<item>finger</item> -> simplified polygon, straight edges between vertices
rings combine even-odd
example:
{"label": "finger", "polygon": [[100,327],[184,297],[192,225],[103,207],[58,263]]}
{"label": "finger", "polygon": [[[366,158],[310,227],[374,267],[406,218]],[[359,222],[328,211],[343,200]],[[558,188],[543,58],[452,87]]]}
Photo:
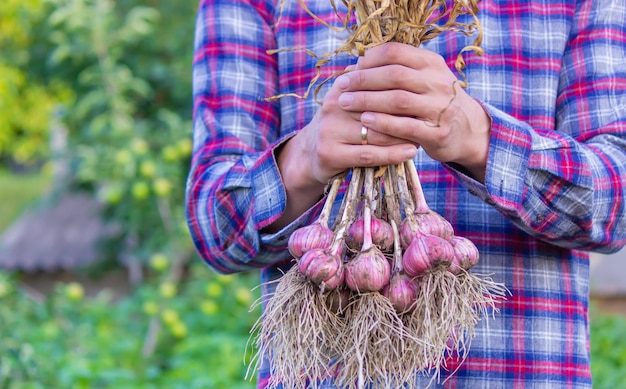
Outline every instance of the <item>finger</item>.
{"label": "finger", "polygon": [[363,115],[366,119],[369,126],[376,127],[379,132],[396,139],[400,139],[405,142],[411,142],[415,144],[430,145],[442,142],[447,133],[445,129],[435,123],[416,118],[392,115],[381,113],[368,112]]}
{"label": "finger", "polygon": [[384,91],[344,92],[340,95],[337,102],[342,109],[354,112],[379,112],[404,116],[419,117],[425,120],[435,121],[442,110],[449,105],[450,98],[447,96],[439,95],[435,96],[419,94],[403,90],[386,90]]}
{"label": "finger", "polygon": [[407,143],[405,139],[398,138],[390,135],[384,132],[381,132],[371,127],[363,125],[360,125],[359,131],[355,131],[353,137],[354,141],[350,144],[357,145],[364,145],[387,146],[398,145],[402,144]]}
{"label": "finger", "polygon": [[442,56],[431,51],[422,48],[418,48],[410,45],[395,42],[391,42],[386,44],[376,46],[369,49],[365,52],[364,56],[359,57],[357,64],[357,69],[361,70],[393,64],[397,64],[416,69],[421,69],[434,64],[446,66],[445,61]]}
{"label": "finger", "polygon": [[378,91],[394,89],[400,89],[420,93],[426,92],[429,89],[426,81],[428,78],[414,69],[401,65],[392,64],[381,67],[361,70],[357,70],[344,74],[337,79],[337,84],[342,92],[353,91]]}
{"label": "finger", "polygon": [[342,164],[345,168],[356,167],[374,167],[378,166],[398,164],[415,157],[417,153],[417,149],[414,145],[406,144],[387,146],[363,145],[349,145],[342,147],[340,153],[332,153],[332,155],[320,155],[321,162],[326,162],[330,165]]}
{"label": "finger", "polygon": [[403,144],[403,145],[388,146],[384,147],[368,145],[369,146],[358,146],[354,153],[356,153],[356,159],[358,166],[372,167],[398,164],[415,157],[417,153],[417,148],[412,145]]}

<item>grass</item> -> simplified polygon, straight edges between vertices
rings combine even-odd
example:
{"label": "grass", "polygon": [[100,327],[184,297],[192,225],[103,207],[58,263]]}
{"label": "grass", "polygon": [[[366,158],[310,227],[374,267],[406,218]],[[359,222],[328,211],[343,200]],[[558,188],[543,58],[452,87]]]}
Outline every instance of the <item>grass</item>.
{"label": "grass", "polygon": [[41,172],[24,174],[17,175],[6,170],[0,169],[0,233],[10,226],[21,214],[25,210],[32,205],[46,193],[49,188],[51,183],[49,178]]}

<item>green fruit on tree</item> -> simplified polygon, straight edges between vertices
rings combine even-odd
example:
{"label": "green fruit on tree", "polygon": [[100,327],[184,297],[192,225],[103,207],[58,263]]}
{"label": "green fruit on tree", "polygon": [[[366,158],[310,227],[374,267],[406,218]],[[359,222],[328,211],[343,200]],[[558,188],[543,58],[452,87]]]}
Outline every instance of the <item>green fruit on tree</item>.
{"label": "green fruit on tree", "polygon": [[236,275],[228,274],[230,275],[222,274],[217,274],[216,277],[217,281],[223,285],[229,285],[233,283],[236,277]]}
{"label": "green fruit on tree", "polygon": [[177,312],[173,310],[169,309],[165,309],[162,313],[161,315],[162,321],[166,324],[171,325],[179,321],[179,316]]}
{"label": "green fruit on tree", "polygon": [[152,178],[156,174],[157,168],[154,162],[150,161],[145,161],[141,163],[139,170],[141,175],[147,178]]}
{"label": "green fruit on tree", "polygon": [[170,330],[173,335],[178,338],[182,338],[186,336],[188,334],[188,330],[186,325],[184,323],[180,322],[176,322],[170,326]]}
{"label": "green fruit on tree", "polygon": [[214,282],[210,282],[206,287],[205,291],[206,291],[207,295],[211,297],[217,297],[221,295],[223,291],[223,286],[218,283]]}
{"label": "green fruit on tree", "polygon": [[177,288],[175,284],[171,282],[164,282],[160,285],[159,289],[161,296],[165,298],[171,298],[175,296],[177,292]]}
{"label": "green fruit on tree", "polygon": [[44,336],[48,339],[54,339],[58,337],[60,330],[59,326],[54,322],[50,321],[52,322],[47,322],[43,325],[41,329]]}
{"label": "green fruit on tree", "polygon": [[172,185],[170,181],[168,179],[164,178],[157,178],[153,183],[153,188],[156,195],[161,197],[165,197],[169,196],[172,190]]}
{"label": "green fruit on tree", "polygon": [[139,200],[139,201],[147,199],[150,193],[150,189],[147,183],[143,181],[138,181],[133,184],[131,191],[134,199]]}
{"label": "green fruit on tree", "polygon": [[158,304],[153,301],[146,301],[143,305],[143,310],[147,315],[152,316],[157,314],[159,310],[159,308]]}
{"label": "green fruit on tree", "polygon": [[216,314],[218,311],[218,306],[215,302],[211,300],[208,300],[201,303],[201,307],[202,312],[209,316],[212,315]]}
{"label": "green fruit on tree", "polygon": [[152,256],[150,260],[150,264],[153,269],[157,271],[162,271],[166,269],[168,267],[169,263],[168,259],[164,254],[160,253],[157,253]]}
{"label": "green fruit on tree", "polygon": [[79,283],[75,282],[70,282],[72,283],[67,284],[65,289],[65,293],[68,298],[73,301],[77,301],[81,300],[84,296],[84,290],[83,286]]}
{"label": "green fruit on tree", "polygon": [[102,189],[102,199],[108,204],[113,205],[118,204],[122,201],[124,194],[125,188],[120,184],[114,184],[112,185],[108,185]]}
{"label": "green fruit on tree", "polygon": [[8,295],[10,289],[8,283],[4,281],[0,280],[0,298],[2,298]]}
{"label": "green fruit on tree", "polygon": [[121,166],[125,166],[131,163],[133,159],[133,156],[131,152],[127,149],[123,149],[118,151],[115,155],[114,159],[117,164]]}
{"label": "green fruit on tree", "polygon": [[249,289],[242,287],[240,287],[236,289],[235,294],[235,298],[239,303],[243,305],[248,306],[252,303],[253,299],[253,295],[251,291]]}
{"label": "green fruit on tree", "polygon": [[145,140],[141,139],[135,139],[131,144],[131,148],[136,155],[143,155],[147,153],[149,149],[149,145],[148,144]]}
{"label": "green fruit on tree", "polygon": [[167,146],[163,148],[162,153],[163,159],[167,162],[174,162],[178,160],[179,156],[179,152],[177,148],[173,146]]}
{"label": "green fruit on tree", "polygon": [[179,141],[177,146],[179,151],[182,156],[187,156],[191,155],[193,145],[191,140],[189,139],[184,139],[180,141]]}

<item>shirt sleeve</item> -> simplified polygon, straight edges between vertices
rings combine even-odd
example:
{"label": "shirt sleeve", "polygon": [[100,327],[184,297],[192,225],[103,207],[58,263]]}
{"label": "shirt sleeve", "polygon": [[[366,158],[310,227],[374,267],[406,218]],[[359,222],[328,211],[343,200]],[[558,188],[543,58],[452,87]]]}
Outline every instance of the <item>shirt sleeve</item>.
{"label": "shirt sleeve", "polygon": [[451,168],[452,172],[468,187],[469,191],[496,208],[523,230],[542,240],[562,247],[603,252],[615,252],[626,244],[626,212],[624,208],[626,172],[626,27],[626,5],[621,2],[583,1],[573,22],[570,37],[564,51],[556,108],[556,129],[535,129],[488,104],[483,105],[492,119],[492,131],[485,185],[480,184],[458,170]]}
{"label": "shirt sleeve", "polygon": [[193,66],[194,108],[193,126],[194,148],[186,192],[187,220],[192,239],[201,257],[217,272],[230,273],[263,267],[289,259],[285,248],[290,233],[297,225],[310,222],[311,215],[307,214],[276,234],[261,234],[262,229],[276,220],[285,208],[286,196],[273,152],[289,135],[280,133],[279,101],[269,101],[264,98],[274,96],[277,90],[277,58],[266,51],[276,46],[272,28],[274,21],[274,2],[259,0],[212,0],[201,2],[197,16]]}

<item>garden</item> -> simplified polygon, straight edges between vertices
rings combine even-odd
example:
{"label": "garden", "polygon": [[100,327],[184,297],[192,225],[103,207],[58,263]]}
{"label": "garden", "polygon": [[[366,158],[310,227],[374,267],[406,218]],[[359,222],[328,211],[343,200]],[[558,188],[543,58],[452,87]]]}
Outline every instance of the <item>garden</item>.
{"label": "garden", "polygon": [[[3,0],[0,4],[0,124],[0,236],[26,211],[40,208],[66,192],[84,192],[106,205],[101,218],[118,228],[101,249],[102,257],[96,266],[75,268],[76,280],[57,282],[44,293],[26,285],[20,271],[0,271],[0,389],[71,388],[217,388],[254,388],[254,373],[246,374],[253,351],[248,343],[249,332],[260,312],[251,306],[259,296],[257,274],[219,275],[209,270],[196,255],[185,224],[184,189],[191,151],[191,70],[196,1],[178,2],[163,0]],[[601,311],[592,304],[590,333],[594,388],[626,388],[626,318]],[[91,282],[131,262],[139,265],[140,273],[128,291],[89,287]],[[51,147],[50,138],[60,133],[65,141],[62,149]],[[64,174],[58,173],[58,161],[63,161]]]}

